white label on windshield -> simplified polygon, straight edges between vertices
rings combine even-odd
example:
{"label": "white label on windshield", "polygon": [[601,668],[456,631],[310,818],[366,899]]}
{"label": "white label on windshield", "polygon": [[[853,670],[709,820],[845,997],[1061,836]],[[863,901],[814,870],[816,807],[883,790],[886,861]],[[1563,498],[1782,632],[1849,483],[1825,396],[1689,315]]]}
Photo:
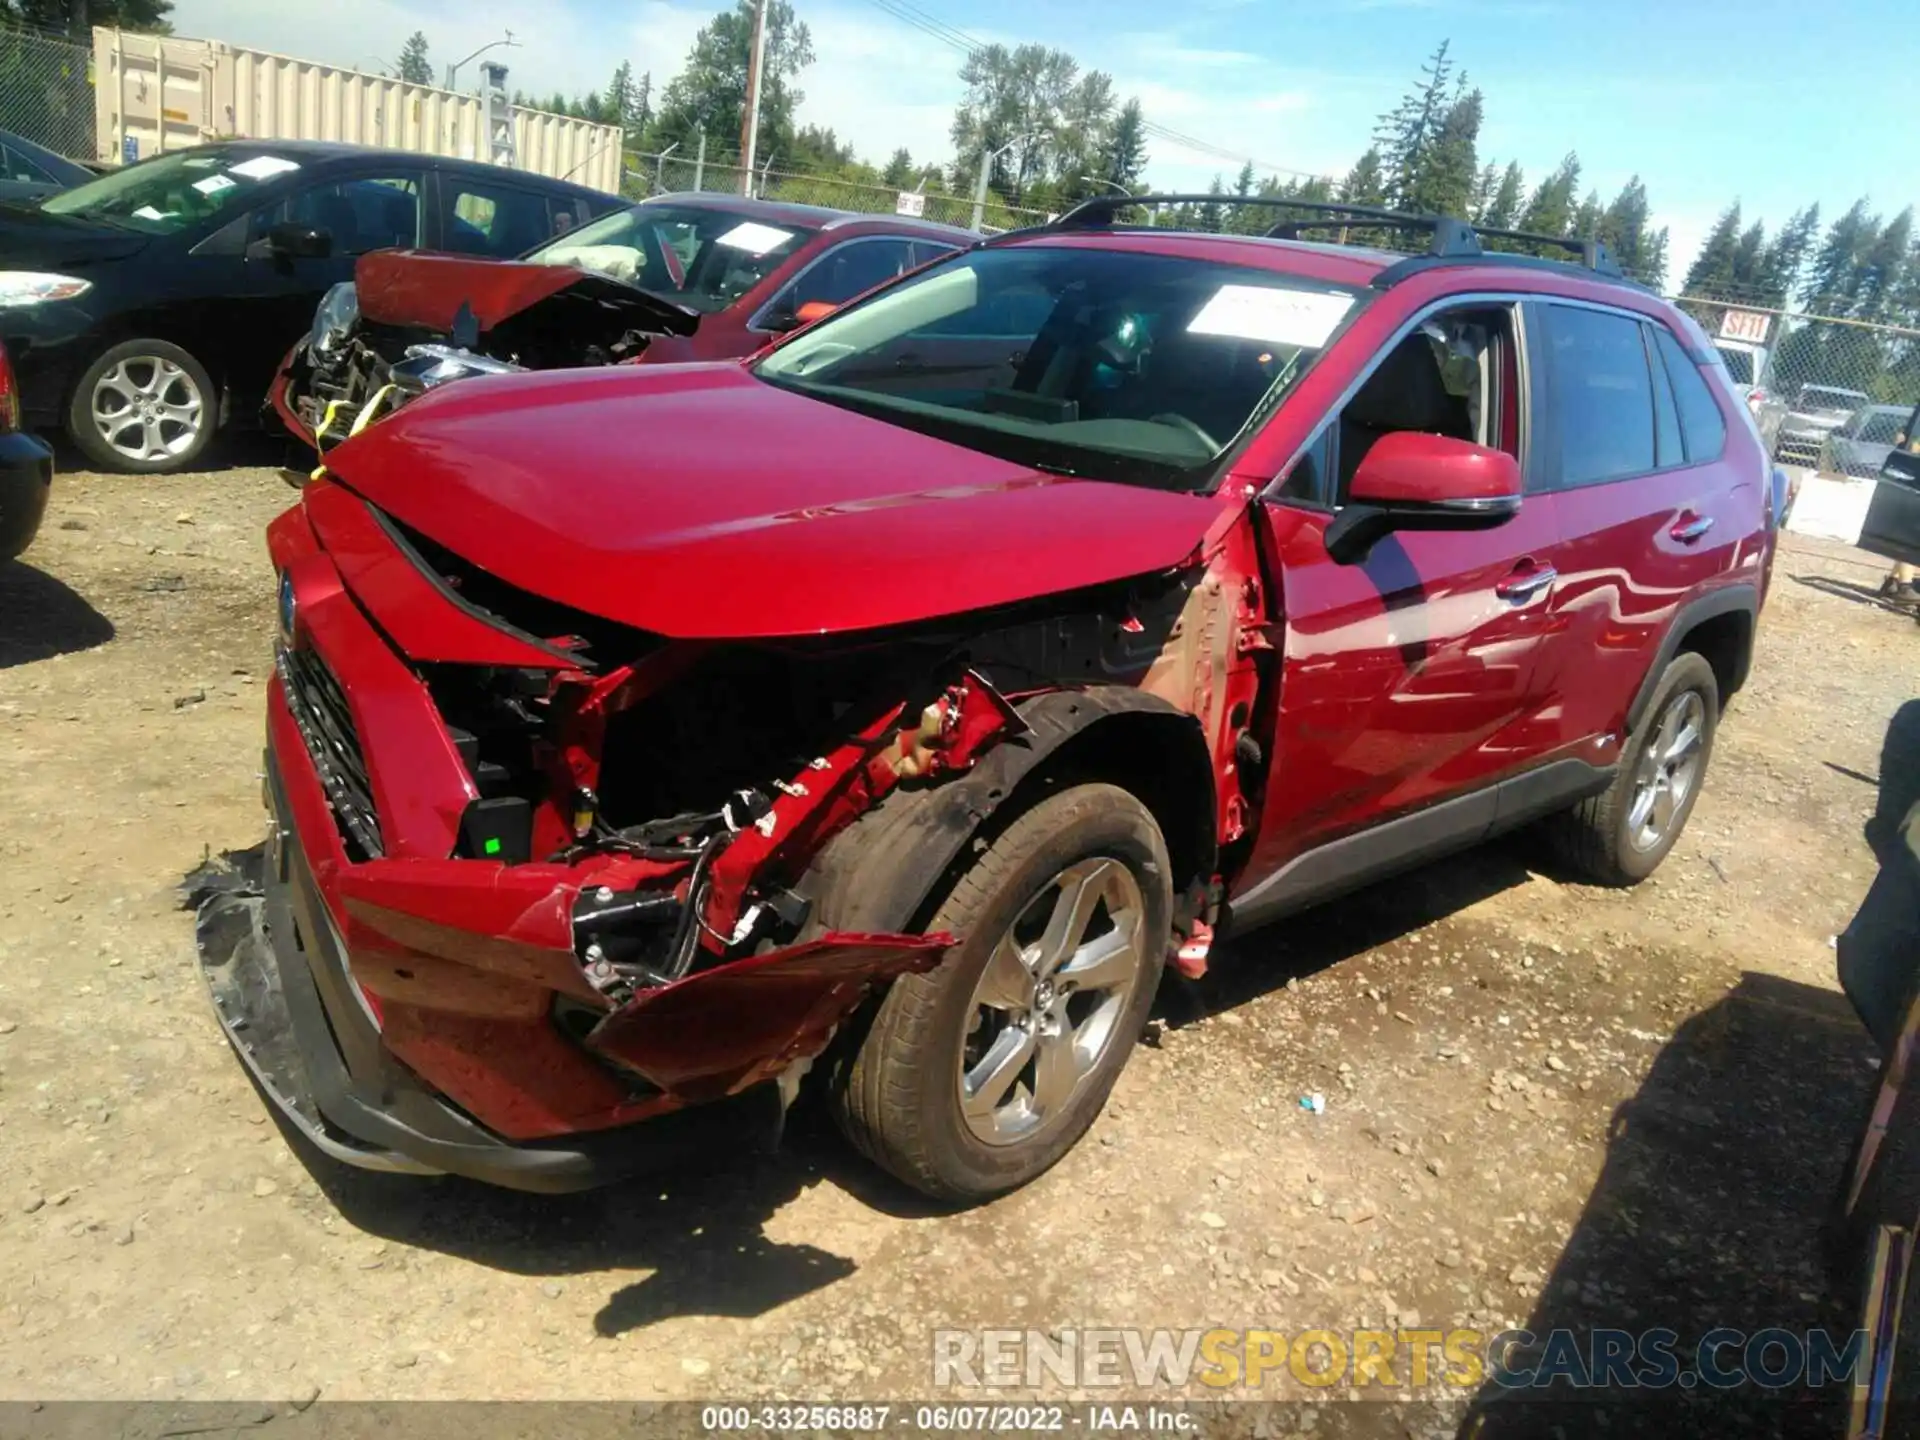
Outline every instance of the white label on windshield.
{"label": "white label on windshield", "polygon": [[1204,305],[1188,327],[1189,333],[1224,336],[1302,347],[1321,347],[1352,304],[1352,297],[1336,293],[1307,291],[1259,286],[1225,285]]}
{"label": "white label on windshield", "polygon": [[155,221],[163,221],[170,217],[166,214],[162,213],[151,205],[144,205],[131,212],[133,217]]}
{"label": "white label on windshield", "polygon": [[276,175],[299,169],[298,163],[277,156],[261,155],[228,167],[231,173],[255,180],[266,180]]}
{"label": "white label on windshield", "polygon": [[214,174],[192,183],[195,190],[210,196],[229,188],[235,188],[236,182],[224,174]]}
{"label": "white label on windshield", "polygon": [[791,232],[749,221],[740,224],[716,238],[715,243],[744,251],[757,257],[767,253],[791,238]]}

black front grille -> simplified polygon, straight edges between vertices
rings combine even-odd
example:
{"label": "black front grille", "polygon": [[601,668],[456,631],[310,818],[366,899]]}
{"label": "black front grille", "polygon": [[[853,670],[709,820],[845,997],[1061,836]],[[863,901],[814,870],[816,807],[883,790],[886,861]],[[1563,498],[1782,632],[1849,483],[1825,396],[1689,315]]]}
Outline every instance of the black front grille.
{"label": "black front grille", "polygon": [[282,648],[276,661],[290,711],[303,737],[352,859],[370,859],[383,855],[383,845],[364,757],[343,690],[324,660],[311,649],[294,651]]}

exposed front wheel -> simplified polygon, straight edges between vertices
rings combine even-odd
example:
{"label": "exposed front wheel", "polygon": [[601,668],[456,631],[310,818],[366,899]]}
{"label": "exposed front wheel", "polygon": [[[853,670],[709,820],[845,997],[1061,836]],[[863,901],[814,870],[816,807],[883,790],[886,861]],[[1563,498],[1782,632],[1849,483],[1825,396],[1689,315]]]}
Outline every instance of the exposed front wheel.
{"label": "exposed front wheel", "polygon": [[166,341],[143,339],[123,342],[106,350],[83,370],[69,403],[66,428],[75,445],[95,464],[104,469],[143,474],[165,473],[188,467],[205,450],[218,423],[218,399],[207,371],[190,353]]}
{"label": "exposed front wheel", "polygon": [[1608,789],[1548,823],[1562,857],[1602,884],[1632,885],[1649,876],[1676,843],[1696,802],[1710,757],[1719,714],[1718,685],[1711,666],[1702,656],[1690,652],[1675,656],[1663,673],[1643,717],[1624,745],[1621,766]]}
{"label": "exposed front wheel", "polygon": [[1046,1171],[1079,1139],[1099,1112],[1144,1023],[1159,980],[1170,933],[1171,888],[1164,840],[1151,814],[1128,791],[1093,783],[1055,794],[1016,819],[960,876],[927,928],[953,932],[961,941],[936,970],[896,981],[835,1092],[835,1107],[843,1128],[865,1153],[901,1179],[937,1198],[976,1202],[1016,1188]]}

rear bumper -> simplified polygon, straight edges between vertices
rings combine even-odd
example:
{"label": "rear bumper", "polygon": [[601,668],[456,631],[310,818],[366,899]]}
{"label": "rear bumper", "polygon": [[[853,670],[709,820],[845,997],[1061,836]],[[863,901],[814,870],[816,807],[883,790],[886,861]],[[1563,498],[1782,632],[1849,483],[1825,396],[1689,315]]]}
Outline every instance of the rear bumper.
{"label": "rear bumper", "polygon": [[777,1086],[768,1083],[694,1110],[673,1112],[629,1126],[548,1140],[514,1141],[498,1136],[429,1088],[387,1052],[369,1009],[348,971],[344,947],[287,814],[284,783],[269,752],[267,790],[273,816],[261,866],[258,900],[231,902],[252,907],[242,923],[202,914],[200,960],[220,1023],[261,1090],[289,1123],[328,1156],[362,1168],[416,1174],[451,1173],[507,1188],[546,1193],[576,1191],[678,1163],[719,1148],[734,1154],[776,1143],[783,1112]]}
{"label": "rear bumper", "polygon": [[53,476],[52,451],[40,440],[22,433],[0,434],[0,560],[10,559],[24,552],[37,535],[49,498]]}

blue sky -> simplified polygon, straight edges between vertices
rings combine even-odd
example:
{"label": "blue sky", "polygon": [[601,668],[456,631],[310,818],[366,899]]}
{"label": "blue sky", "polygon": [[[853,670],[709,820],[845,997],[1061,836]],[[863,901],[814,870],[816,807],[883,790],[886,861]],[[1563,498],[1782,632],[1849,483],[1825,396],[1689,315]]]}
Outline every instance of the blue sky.
{"label": "blue sky", "polygon": [[[1532,181],[1575,148],[1590,182],[1608,196],[1635,172],[1646,180],[1657,219],[1672,226],[1675,280],[1719,211],[1734,198],[1775,226],[1809,199],[1831,217],[1863,193],[1888,215],[1920,196],[1920,12],[1907,0],[1312,0],[913,0],[918,9],[984,40],[1045,42],[1113,75],[1120,94],[1140,96],[1149,120],[1267,164],[1311,173],[1344,171],[1365,146],[1377,115],[1392,104],[1442,38],[1487,98],[1481,158],[1518,159]],[[665,83],[716,0],[327,0],[327,24],[314,25],[310,8],[261,0],[176,0],[176,30],[331,63],[368,66],[394,55],[412,29],[426,31],[436,67],[513,28],[521,45],[506,52],[512,83],[535,93],[600,87],[622,57]],[[832,127],[871,159],[905,143],[917,156],[945,157],[961,55],[864,0],[793,0],[813,34],[818,61],[802,78],[802,119]],[[1159,188],[1198,188],[1236,162],[1154,140],[1148,177]]]}

